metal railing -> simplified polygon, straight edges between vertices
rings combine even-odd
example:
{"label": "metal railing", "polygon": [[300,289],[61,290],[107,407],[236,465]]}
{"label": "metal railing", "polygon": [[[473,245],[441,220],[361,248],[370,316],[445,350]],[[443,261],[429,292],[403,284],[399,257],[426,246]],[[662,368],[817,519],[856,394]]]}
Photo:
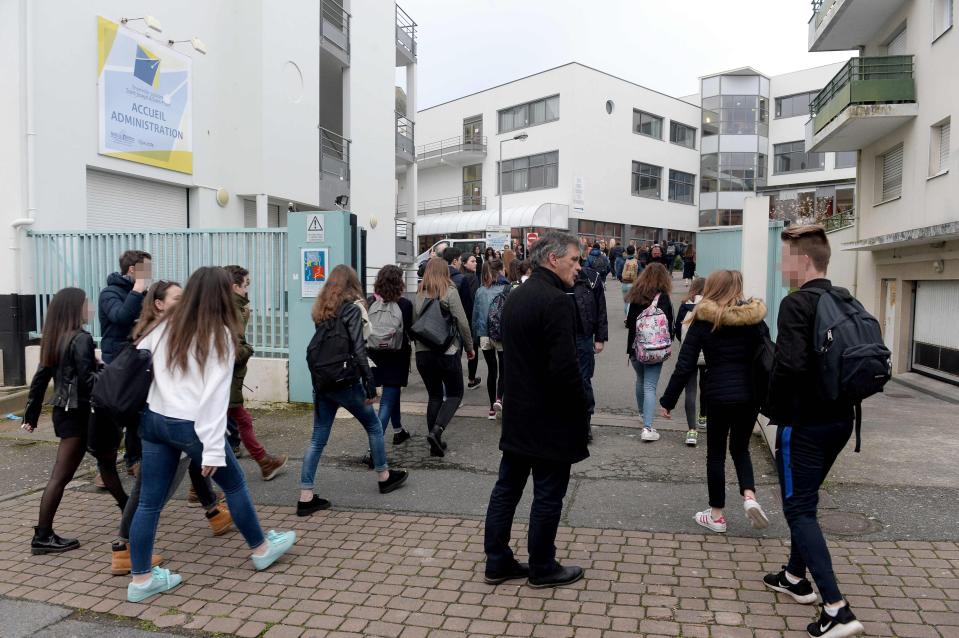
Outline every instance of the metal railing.
{"label": "metal railing", "polygon": [[348,56],[350,52],[350,24],[351,16],[337,0],[322,0],[320,28],[321,41],[325,40]]}
{"label": "metal railing", "polygon": [[827,232],[849,227],[855,224],[855,209],[848,209],[850,210],[841,211],[829,216],[823,216],[817,219],[815,223],[822,224]]}
{"label": "metal railing", "polygon": [[825,18],[832,10],[838,0],[812,0],[813,17],[815,18],[815,24],[817,28],[823,22]]}
{"label": "metal railing", "polygon": [[396,111],[396,147],[397,151],[408,155],[412,158],[415,158],[414,127],[414,123],[405,116]]}
{"label": "metal railing", "polygon": [[350,181],[350,168],[349,164],[350,150],[350,140],[330,130],[320,127],[321,148],[320,159],[320,172],[335,176],[344,181]]}
{"label": "metal railing", "polygon": [[435,157],[441,157],[446,154],[463,151],[486,153],[487,149],[487,136],[459,136],[449,138],[435,142],[428,143],[417,147],[416,154],[418,160]]}
{"label": "metal railing", "polygon": [[[245,335],[259,356],[287,357],[289,353],[287,292],[284,277],[287,267],[287,229],[196,230],[188,229],[134,232],[128,231],[28,231],[33,244],[37,326],[31,336],[40,336],[50,300],[57,291],[72,285],[84,290],[94,310],[101,290],[105,287],[108,276],[118,269],[117,258],[128,249],[144,250],[152,255],[152,280],[176,281],[184,285],[192,272],[199,267],[238,264],[250,270],[251,283],[249,294],[251,314]],[[92,335],[100,341],[100,322],[96,317],[91,323]]]}
{"label": "metal railing", "polygon": [[411,58],[415,59],[417,55],[416,49],[417,45],[416,40],[416,29],[417,25],[407,13],[397,4],[395,13],[396,15],[396,42],[397,46],[405,50]]}
{"label": "metal railing", "polygon": [[[464,212],[484,210],[486,207],[486,196],[459,196],[457,197],[451,197],[420,201],[417,205],[417,214],[434,214],[450,212]],[[399,215],[403,215],[407,212],[405,205],[401,205],[396,208]]]}
{"label": "metal railing", "polygon": [[[858,57],[850,59],[811,101],[809,106],[811,118],[819,114],[830,101],[837,96],[849,85],[855,82],[880,80],[885,81],[913,80],[913,55],[902,55],[900,56]],[[867,101],[878,102],[896,101],[896,95],[889,95],[890,100],[886,100],[881,92],[875,92],[870,96],[873,100],[852,100],[858,103],[863,103]]]}

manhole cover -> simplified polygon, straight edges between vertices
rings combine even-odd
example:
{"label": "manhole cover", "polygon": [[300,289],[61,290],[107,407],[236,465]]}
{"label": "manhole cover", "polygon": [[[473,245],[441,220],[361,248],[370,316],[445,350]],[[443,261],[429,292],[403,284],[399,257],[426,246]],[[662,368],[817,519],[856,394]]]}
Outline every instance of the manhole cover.
{"label": "manhole cover", "polygon": [[859,513],[854,513],[835,511],[819,512],[819,520],[822,530],[829,534],[848,536],[857,536],[876,532],[882,529],[881,524],[876,520]]}

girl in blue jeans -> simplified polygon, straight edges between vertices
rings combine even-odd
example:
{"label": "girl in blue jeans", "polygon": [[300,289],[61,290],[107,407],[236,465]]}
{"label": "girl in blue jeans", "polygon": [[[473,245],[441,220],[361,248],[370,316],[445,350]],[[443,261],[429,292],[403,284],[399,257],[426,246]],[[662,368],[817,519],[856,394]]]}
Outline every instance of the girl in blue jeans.
{"label": "girl in blue jeans", "polygon": [[201,465],[202,475],[213,479],[223,490],[235,524],[252,550],[252,562],[257,570],[264,570],[290,549],[295,541],[295,532],[270,532],[263,534],[241,470],[226,439],[226,418],[235,352],[236,315],[231,295],[231,278],[222,268],[201,267],[190,277],[181,300],[157,325],[138,342],[137,347],[153,353],[153,379],[139,426],[143,447],[140,503],[130,528],[131,580],[126,596],[130,602],[137,602],[180,585],[181,577],[161,567],[150,567],[158,521],[182,454]]}
{"label": "girl in blue jeans", "polygon": [[330,507],[330,501],[318,497],[313,491],[317,466],[330,434],[337,409],[343,407],[360,421],[367,433],[373,465],[378,475],[380,493],[393,492],[404,484],[408,476],[406,471],[389,469],[384,446],[383,427],[372,406],[377,396],[376,387],[366,351],[366,340],[369,335],[369,323],[358,276],[350,266],[340,265],[332,270],[312,309],[316,332],[307,355],[314,388],[314,420],[312,437],[303,459],[297,515],[305,516]]}
{"label": "girl in blue jeans", "polygon": [[671,291],[671,276],[662,264],[653,262],[644,268],[626,295],[625,300],[628,304],[627,319],[628,336],[627,343],[627,355],[636,375],[635,389],[638,411],[642,414],[643,424],[642,441],[651,442],[659,440],[660,434],[652,427],[657,404],[657,387],[662,368],[662,363],[646,364],[636,360],[633,347],[636,336],[636,322],[641,313],[658,297],[657,306],[666,316],[670,337],[674,337],[674,317],[669,295]]}

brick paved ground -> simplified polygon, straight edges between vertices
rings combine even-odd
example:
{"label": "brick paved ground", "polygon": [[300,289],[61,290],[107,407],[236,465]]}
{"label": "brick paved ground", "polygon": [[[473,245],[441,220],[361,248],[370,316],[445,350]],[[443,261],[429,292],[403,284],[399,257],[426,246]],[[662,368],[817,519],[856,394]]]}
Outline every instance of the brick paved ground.
{"label": "brick paved ground", "polygon": [[[778,569],[787,552],[783,541],[714,536],[657,534],[615,530],[560,528],[559,559],[587,567],[587,579],[571,587],[537,591],[517,583],[491,587],[481,582],[483,564],[481,520],[331,510],[300,520],[289,507],[260,507],[264,527],[297,530],[300,539],[291,554],[265,573],[254,572],[239,534],[212,539],[198,509],[176,502],[163,515],[157,549],[185,579],[178,590],[143,604],[124,603],[126,577],[112,577],[108,571],[109,547],[118,512],[105,495],[73,490],[66,494],[55,526],[60,534],[81,538],[82,548],[61,556],[30,556],[28,545],[39,493],[0,504],[0,595],[136,618],[164,628],[182,628],[249,636],[289,637],[380,636],[393,637],[486,636],[615,636],[757,637],[802,636],[815,611],[763,590],[760,579],[764,571]],[[832,549],[842,586],[870,636],[959,637],[959,546],[953,542],[836,542]]]}

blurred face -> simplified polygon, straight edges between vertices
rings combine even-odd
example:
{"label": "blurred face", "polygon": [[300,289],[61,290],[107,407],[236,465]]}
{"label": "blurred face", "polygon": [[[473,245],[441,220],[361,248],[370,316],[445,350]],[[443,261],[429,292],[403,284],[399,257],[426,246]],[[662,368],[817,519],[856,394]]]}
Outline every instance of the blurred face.
{"label": "blurred face", "polygon": [[166,292],[165,299],[161,300],[158,299],[154,300],[154,304],[158,312],[162,314],[165,311],[170,309],[178,303],[182,296],[182,289],[178,286],[170,286]]}
{"label": "blurred face", "polygon": [[247,275],[241,285],[235,284],[232,285],[232,288],[235,293],[243,297],[247,297],[250,284],[250,279]]}
{"label": "blurred face", "polygon": [[468,257],[465,263],[465,268],[471,272],[475,272],[477,267],[476,257],[472,255]]}
{"label": "blurred face", "polygon": [[146,259],[142,262],[134,265],[130,274],[137,280],[148,280],[152,278],[152,263],[150,259]]}
{"label": "blurred face", "polygon": [[782,260],[780,264],[780,270],[782,274],[782,280],[784,285],[792,288],[801,286],[804,282],[808,270],[810,266],[810,258],[806,255],[800,254],[796,248],[789,243],[783,241],[782,256]]}
{"label": "blurred face", "polygon": [[563,257],[558,257],[554,254],[548,255],[548,263],[550,268],[568,287],[572,287],[581,269],[580,260],[581,252],[576,244],[571,244],[568,248],[567,252]]}
{"label": "blurred face", "polygon": [[94,316],[94,311],[89,301],[85,299],[82,310],[82,315],[84,318],[86,323],[92,323]]}

